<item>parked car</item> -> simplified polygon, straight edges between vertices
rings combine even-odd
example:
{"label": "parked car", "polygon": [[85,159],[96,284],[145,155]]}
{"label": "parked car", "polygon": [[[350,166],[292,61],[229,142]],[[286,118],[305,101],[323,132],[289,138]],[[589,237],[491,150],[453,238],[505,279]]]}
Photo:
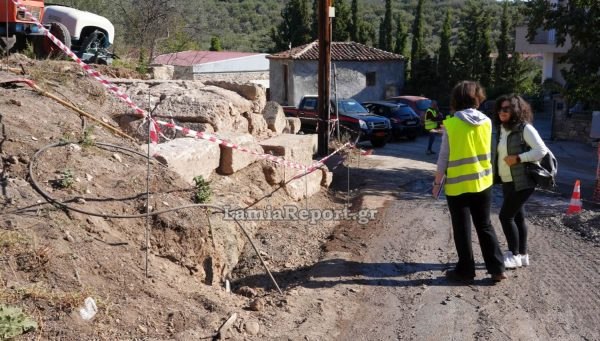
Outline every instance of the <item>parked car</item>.
{"label": "parked car", "polygon": [[428,108],[430,108],[433,102],[431,99],[425,97],[419,96],[411,96],[408,95],[404,96],[399,96],[388,98],[387,101],[406,104],[412,108],[419,116],[421,120],[421,128],[424,129],[425,115]]}
{"label": "parked car", "polygon": [[383,116],[391,120],[392,128],[392,134],[394,138],[406,137],[411,140],[413,140],[421,133],[421,121],[419,117],[412,108],[405,104],[401,103],[396,103],[384,101],[371,101],[360,103],[372,113],[378,115]]}
{"label": "parked car", "polygon": [[[360,137],[359,141],[369,140],[374,147],[383,147],[387,142],[391,136],[391,124],[390,120],[384,117],[372,114],[354,99],[338,99],[337,103],[340,125],[349,128],[341,132],[349,132],[354,139],[354,132],[360,132]],[[303,132],[313,132],[317,130],[318,116],[318,96],[314,95],[307,95],[302,98],[298,107],[282,107],[286,116],[295,117],[300,118]],[[335,116],[336,103],[332,99],[331,112],[331,118]]]}

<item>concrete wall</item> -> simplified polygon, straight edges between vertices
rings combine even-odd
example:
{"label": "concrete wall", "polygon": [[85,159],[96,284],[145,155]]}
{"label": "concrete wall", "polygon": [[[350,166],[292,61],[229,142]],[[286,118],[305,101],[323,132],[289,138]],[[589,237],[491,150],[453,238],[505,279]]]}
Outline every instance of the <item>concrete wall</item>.
{"label": "concrete wall", "polygon": [[[353,98],[359,101],[382,99],[399,94],[404,85],[404,62],[397,61],[357,62],[350,61],[346,62],[331,62],[335,65],[337,85],[337,97],[342,98]],[[270,71],[270,85],[271,99],[283,105],[297,105],[305,94],[318,94],[318,66],[317,61],[287,60],[271,60]],[[283,70],[286,63],[288,64],[288,98],[286,102]],[[365,75],[370,72],[375,72],[376,82],[374,86],[367,86]],[[331,94],[334,95],[334,83],[332,72],[331,87]]]}
{"label": "concrete wall", "polygon": [[269,71],[249,72],[229,72],[207,73],[198,73],[194,74],[192,66],[175,66],[174,68],[173,79],[208,81],[224,81],[247,82],[258,81],[262,80],[264,82],[257,82],[264,86],[268,84],[269,76]]}

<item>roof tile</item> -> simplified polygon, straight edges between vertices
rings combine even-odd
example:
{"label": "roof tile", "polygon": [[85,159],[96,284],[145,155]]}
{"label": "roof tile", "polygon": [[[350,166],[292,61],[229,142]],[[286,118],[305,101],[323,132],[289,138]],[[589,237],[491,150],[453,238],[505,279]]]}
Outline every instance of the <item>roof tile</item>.
{"label": "roof tile", "polygon": [[[331,42],[331,60],[338,61],[371,61],[394,60],[405,60],[404,56],[364,45],[356,42]],[[267,56],[268,59],[282,59],[305,60],[319,60],[319,49],[318,40],[314,42],[293,48],[289,50]]]}

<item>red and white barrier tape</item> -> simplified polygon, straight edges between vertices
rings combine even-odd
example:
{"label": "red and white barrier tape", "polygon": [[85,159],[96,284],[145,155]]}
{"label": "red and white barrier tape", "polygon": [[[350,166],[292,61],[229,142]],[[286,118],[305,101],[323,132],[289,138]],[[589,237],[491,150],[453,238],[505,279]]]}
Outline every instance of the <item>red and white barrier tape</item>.
{"label": "red and white barrier tape", "polygon": [[165,121],[155,120],[158,125],[174,129],[181,132],[184,136],[203,139],[209,141],[243,152],[254,155],[266,160],[278,163],[291,168],[305,170],[309,173],[315,170],[323,165],[325,161],[342,150],[350,145],[346,144],[329,155],[309,166],[303,165],[292,161],[286,160],[280,157],[265,153],[260,153],[255,151],[235,144],[229,141],[221,139],[214,135],[208,133],[196,131],[188,128],[182,127]]}
{"label": "red and white barrier tape", "polygon": [[32,20],[42,33],[61,49],[64,53],[72,59],[81,67],[86,71],[87,75],[93,78],[102,84],[111,93],[130,107],[141,117],[150,121],[150,139],[153,144],[157,144],[159,139],[160,129],[159,124],[171,128],[181,131],[186,136],[205,139],[237,150],[255,155],[264,159],[278,163],[291,168],[306,170],[306,174],[310,173],[323,165],[323,162],[350,144],[345,145],[331,154],[310,166],[304,165],[294,162],[269,154],[259,153],[224,140],[220,139],[215,136],[201,132],[198,132],[166,122],[153,119],[150,114],[135,104],[128,95],[120,91],[118,87],[106,79],[97,71],[85,63],[38,21],[26,7],[22,4],[20,0],[12,0],[15,5],[26,14],[27,17]]}
{"label": "red and white barrier tape", "polygon": [[63,51],[68,56],[76,62],[79,66],[83,68],[88,75],[99,82],[115,96],[133,109],[134,109],[137,115],[151,121],[150,127],[150,135],[152,143],[158,143],[159,128],[146,111],[142,109],[134,103],[128,95],[120,91],[118,87],[103,77],[100,73],[84,62],[78,57],[46,28],[38,21],[20,0],[12,0],[15,5],[22,11],[24,11],[27,17],[34,22],[34,23],[46,37],[47,37]]}

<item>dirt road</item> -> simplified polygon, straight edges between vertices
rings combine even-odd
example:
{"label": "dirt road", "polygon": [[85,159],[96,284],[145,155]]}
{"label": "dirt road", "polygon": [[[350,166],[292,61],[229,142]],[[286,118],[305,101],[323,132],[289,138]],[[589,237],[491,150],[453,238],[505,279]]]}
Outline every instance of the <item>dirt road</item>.
{"label": "dirt road", "polygon": [[[354,204],[379,209],[378,220],[366,226],[341,224],[325,247],[323,259],[313,267],[297,273],[301,278],[295,285],[287,287],[291,291],[285,312],[265,318],[264,336],[275,339],[286,336],[290,339],[392,340],[600,340],[600,250],[598,246],[558,226],[560,214],[567,208],[563,197],[537,193],[530,204],[530,266],[507,272],[510,280],[494,285],[485,272],[476,235],[473,240],[478,268],[474,285],[454,285],[445,279],[444,273],[456,260],[446,201],[432,199],[429,192],[435,157],[425,156],[420,141],[413,143],[397,143],[389,145],[376,155],[361,160],[360,169],[352,168],[350,172],[353,183],[361,189],[361,202]],[[506,246],[497,216],[500,197],[495,193],[493,222],[504,250]],[[345,185],[342,178],[338,186]]]}

